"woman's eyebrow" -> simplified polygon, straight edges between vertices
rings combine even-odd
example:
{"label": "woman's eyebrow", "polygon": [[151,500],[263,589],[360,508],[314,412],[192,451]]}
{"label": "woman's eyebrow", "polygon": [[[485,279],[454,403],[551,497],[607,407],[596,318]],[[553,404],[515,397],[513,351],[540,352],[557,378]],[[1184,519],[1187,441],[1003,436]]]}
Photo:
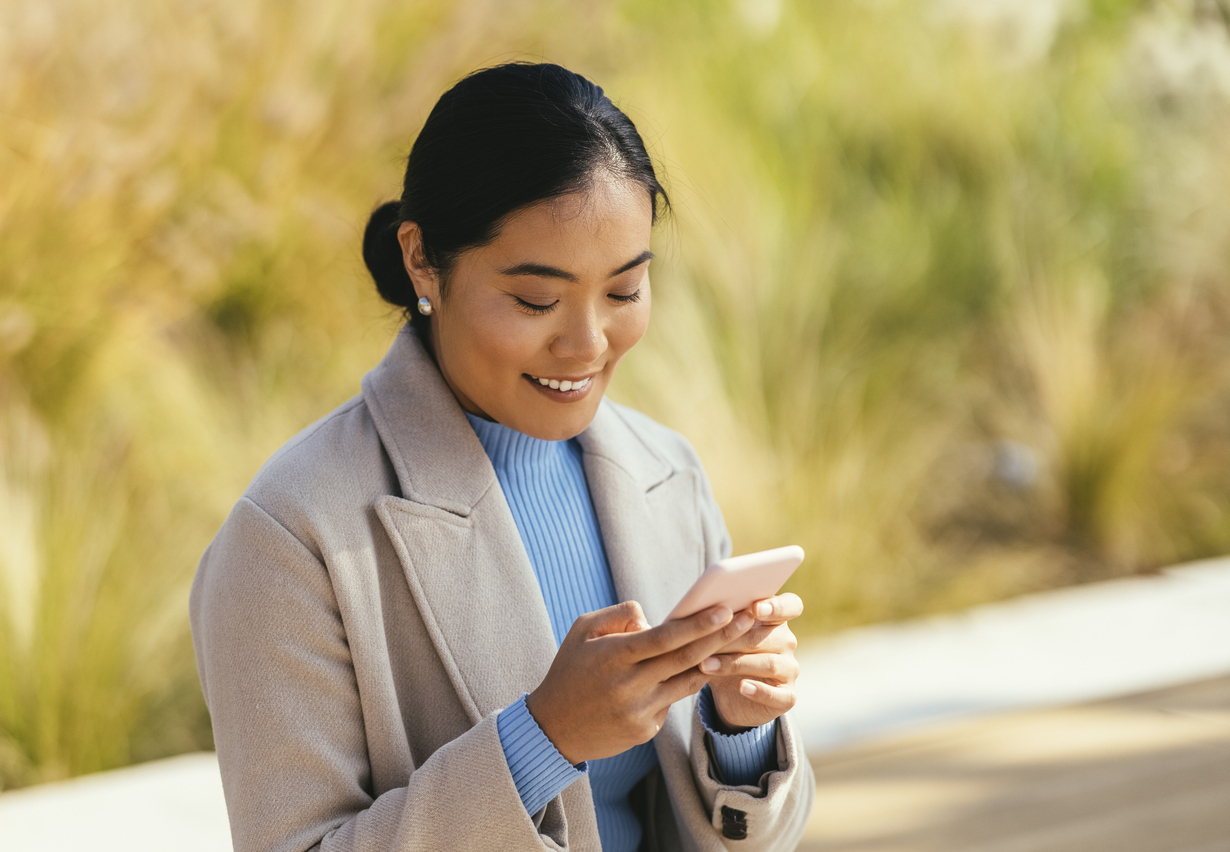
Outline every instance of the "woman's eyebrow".
{"label": "woman's eyebrow", "polygon": [[[549,265],[531,262],[522,263],[500,270],[501,274],[511,276],[528,276],[563,279],[574,283],[578,281],[578,277],[574,274]],[[610,273],[610,277],[614,277],[656,257],[651,251],[646,250],[636,257]]]}
{"label": "woman's eyebrow", "polygon": [[610,277],[614,277],[654,258],[655,256],[651,251],[645,250],[638,256],[612,272]]}

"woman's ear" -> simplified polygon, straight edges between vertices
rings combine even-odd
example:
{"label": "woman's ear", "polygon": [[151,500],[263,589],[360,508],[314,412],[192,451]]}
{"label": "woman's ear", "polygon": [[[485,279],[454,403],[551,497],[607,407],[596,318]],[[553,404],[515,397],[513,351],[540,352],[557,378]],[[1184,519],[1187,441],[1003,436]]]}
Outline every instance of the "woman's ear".
{"label": "woman's ear", "polygon": [[417,297],[425,297],[434,305],[438,305],[439,299],[438,277],[435,270],[427,263],[423,251],[421,230],[416,222],[407,221],[400,224],[397,235],[402,251],[405,268],[413,284]]}

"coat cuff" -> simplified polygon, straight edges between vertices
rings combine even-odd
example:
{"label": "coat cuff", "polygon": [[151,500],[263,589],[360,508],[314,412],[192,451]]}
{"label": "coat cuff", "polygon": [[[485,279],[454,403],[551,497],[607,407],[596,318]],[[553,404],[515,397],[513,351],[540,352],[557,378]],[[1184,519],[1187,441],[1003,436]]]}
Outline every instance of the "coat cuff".
{"label": "coat cuff", "polygon": [[773,737],[774,750],[766,771],[751,784],[731,785],[720,780],[710,736],[701,721],[699,713],[694,713],[691,744],[694,778],[709,821],[720,836],[728,840],[750,839],[754,847],[775,850],[793,849],[801,838],[815,794],[814,777],[803,753],[796,728],[788,713],[778,718]]}
{"label": "coat cuff", "polygon": [[718,731],[719,719],[710,687],[706,684],[698,697],[698,710],[700,721],[704,725],[713,754],[715,773],[720,781],[733,786],[758,785],[762,774],[776,769],[776,720],[737,734],[723,734]]}
{"label": "coat cuff", "polygon": [[574,766],[562,755],[536,722],[526,705],[526,693],[519,698],[500,713],[497,720],[497,728],[501,745],[519,796],[528,813],[535,814],[571,784],[589,772],[586,761]]}

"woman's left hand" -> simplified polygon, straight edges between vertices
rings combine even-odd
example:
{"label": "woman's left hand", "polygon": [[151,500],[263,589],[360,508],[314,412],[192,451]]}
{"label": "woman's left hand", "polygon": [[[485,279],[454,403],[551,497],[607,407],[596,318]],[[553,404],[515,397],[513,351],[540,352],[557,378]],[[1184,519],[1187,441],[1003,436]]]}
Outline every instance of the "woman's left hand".
{"label": "woman's left hand", "polygon": [[787,622],[803,612],[803,603],[797,595],[787,593],[754,603],[750,610],[757,620],[748,632],[701,663],[700,671],[713,675],[710,686],[718,714],[731,733],[765,724],[775,719],[794,706],[796,700],[795,683],[800,669],[794,655],[798,642]]}

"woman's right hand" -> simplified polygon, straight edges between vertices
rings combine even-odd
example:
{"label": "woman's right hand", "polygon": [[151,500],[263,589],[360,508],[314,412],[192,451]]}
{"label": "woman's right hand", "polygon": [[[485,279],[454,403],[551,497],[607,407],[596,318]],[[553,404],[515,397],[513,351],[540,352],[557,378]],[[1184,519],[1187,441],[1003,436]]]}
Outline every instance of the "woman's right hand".
{"label": "woman's right hand", "polygon": [[542,684],[527,697],[527,709],[561,754],[572,764],[612,756],[650,740],[661,728],[671,704],[700,691],[710,678],[696,668],[699,663],[746,632],[755,621],[746,611],[733,618],[730,608],[719,606],[651,628],[637,602],[629,601],[583,615],[575,621],[558,651]]}

